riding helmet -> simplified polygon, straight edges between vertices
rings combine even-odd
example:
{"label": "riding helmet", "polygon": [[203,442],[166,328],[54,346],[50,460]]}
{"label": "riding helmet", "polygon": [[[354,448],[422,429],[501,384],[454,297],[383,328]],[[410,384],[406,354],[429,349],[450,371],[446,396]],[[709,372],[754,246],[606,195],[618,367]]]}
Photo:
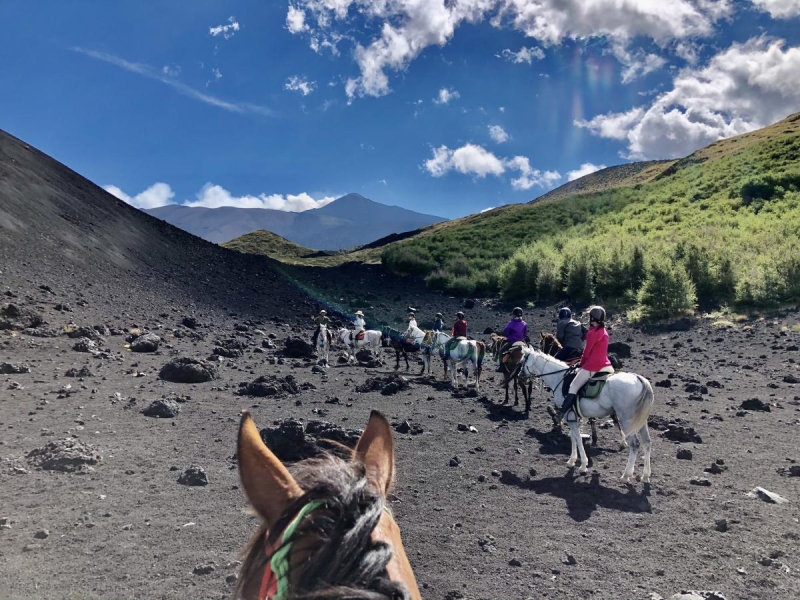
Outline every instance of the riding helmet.
{"label": "riding helmet", "polygon": [[319,314],[321,315],[325,315],[327,314],[326,310],[321,310]]}
{"label": "riding helmet", "polygon": [[517,317],[521,317],[523,315],[523,311],[522,308],[518,307],[515,307],[512,312],[513,316]]}
{"label": "riding helmet", "polygon": [[442,313],[438,312],[435,315],[435,317],[439,318],[443,318],[443,317]]}
{"label": "riding helmet", "polygon": [[590,321],[596,321],[601,323],[605,323],[604,322],[606,318],[606,313],[604,309],[600,306],[595,306],[590,309],[589,314]]}
{"label": "riding helmet", "polygon": [[571,318],[572,314],[570,309],[565,307],[560,310],[558,314],[558,318],[561,319],[567,319]]}
{"label": "riding helmet", "polygon": [[464,314],[462,311],[458,311],[456,314],[456,317],[461,318],[463,319],[465,315]]}

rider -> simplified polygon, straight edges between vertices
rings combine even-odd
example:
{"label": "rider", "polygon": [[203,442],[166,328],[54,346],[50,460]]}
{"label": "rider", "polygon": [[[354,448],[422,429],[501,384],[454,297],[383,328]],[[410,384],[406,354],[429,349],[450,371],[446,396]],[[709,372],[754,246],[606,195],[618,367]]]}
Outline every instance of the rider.
{"label": "rider", "polygon": [[322,309],[317,317],[312,317],[313,322],[317,325],[313,337],[313,346],[317,347],[316,346],[318,337],[322,326],[326,326],[330,324],[331,320],[327,315],[327,311],[323,310]]}
{"label": "rider", "polygon": [[451,330],[452,337],[445,346],[445,354],[448,360],[450,352],[458,343],[460,338],[467,338],[467,322],[464,313],[461,311],[457,311],[456,316],[457,320]]}
{"label": "rider", "polygon": [[[527,335],[527,323],[522,319],[523,311],[521,307],[515,307],[512,312],[512,318],[508,323],[505,328],[502,335],[507,339],[501,348],[499,353],[501,357],[514,343],[526,341]],[[498,372],[503,372],[503,364],[502,357],[498,368]]]}
{"label": "rider", "polygon": [[583,385],[587,383],[594,374],[600,371],[614,373],[613,368],[607,354],[609,342],[609,336],[604,325],[606,314],[604,309],[599,306],[593,306],[589,312],[590,327],[586,336],[586,344],[580,360],[580,368],[570,386],[569,391],[565,398],[561,408],[561,414],[562,418],[573,408],[577,400],[577,393]]}
{"label": "rider", "polygon": [[563,348],[556,353],[555,358],[559,360],[566,361],[580,355],[583,349],[583,341],[586,337],[587,331],[583,325],[573,318],[570,309],[565,307],[559,311],[558,318],[556,338]]}
{"label": "rider", "polygon": [[444,324],[443,317],[442,313],[438,312],[435,316],[435,321],[432,329],[436,332],[441,332],[444,328]]}
{"label": "rider", "polygon": [[363,312],[359,310],[355,312],[355,320],[353,321],[354,329],[353,336],[354,340],[358,334],[365,331],[365,325],[366,325]]}
{"label": "rider", "polygon": [[408,326],[406,330],[402,336],[407,340],[411,338],[414,329],[418,327],[414,312],[409,312],[408,317]]}

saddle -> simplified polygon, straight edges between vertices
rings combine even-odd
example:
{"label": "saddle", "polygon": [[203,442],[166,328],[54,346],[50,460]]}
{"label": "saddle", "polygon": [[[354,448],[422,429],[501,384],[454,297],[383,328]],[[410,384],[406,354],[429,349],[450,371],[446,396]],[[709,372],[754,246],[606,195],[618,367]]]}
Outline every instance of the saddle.
{"label": "saddle", "polygon": [[365,331],[360,331],[360,332],[354,335],[353,338],[356,341],[362,341],[365,337]]}
{"label": "saddle", "polygon": [[[579,389],[577,394],[579,401],[581,398],[594,399],[599,395],[609,376],[614,374],[610,372],[598,372],[592,376],[586,384]],[[578,372],[572,372],[565,377],[562,386],[564,390],[568,390],[577,373]]]}

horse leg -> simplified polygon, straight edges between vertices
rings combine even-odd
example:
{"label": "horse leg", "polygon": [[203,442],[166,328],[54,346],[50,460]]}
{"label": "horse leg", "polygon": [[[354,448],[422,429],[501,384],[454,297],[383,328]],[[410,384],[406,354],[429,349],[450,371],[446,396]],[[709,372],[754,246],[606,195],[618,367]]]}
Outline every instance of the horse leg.
{"label": "horse leg", "polygon": [[621,478],[623,482],[630,482],[633,475],[634,470],[640,444],[639,438],[637,433],[634,433],[628,436],[629,455],[626,468]]}
{"label": "horse leg", "polygon": [[617,416],[616,413],[612,413],[611,418],[617,428],[618,432],[620,436],[620,448],[624,448],[628,446],[625,436],[622,430],[621,425]]}
{"label": "horse leg", "polygon": [[647,423],[639,430],[639,436],[643,448],[644,462],[644,466],[641,478],[642,483],[649,483],[651,474],[651,440]]}
{"label": "horse leg", "polygon": [[509,402],[509,382],[506,382],[504,386],[505,388],[505,398],[503,402],[503,405],[507,405]]}
{"label": "horse leg", "polygon": [[591,442],[592,446],[597,446],[598,436],[597,432],[596,419],[593,418],[589,420],[591,431]]}
{"label": "horse leg", "polygon": [[523,393],[525,397],[525,407],[526,416],[530,414],[531,407],[532,391],[532,382],[529,380],[527,384],[523,384]]}
{"label": "horse leg", "polygon": [[[570,468],[574,467],[578,457],[577,448],[575,440],[575,436],[572,431],[572,427],[570,425],[570,431],[571,451],[570,456],[567,462],[567,466]],[[577,435],[580,435],[579,430]]]}
{"label": "horse leg", "polygon": [[408,359],[408,353],[407,353],[404,348],[403,352],[403,356],[405,360],[406,364],[406,369],[407,371],[410,370],[410,365]]}
{"label": "horse leg", "polygon": [[398,370],[400,365],[400,349],[398,348],[396,348],[396,364],[394,368],[396,370]]}
{"label": "horse leg", "polygon": [[576,444],[581,460],[581,465],[578,472],[582,475],[588,473],[588,458],[585,451],[580,433],[579,423],[577,420],[569,423],[570,432],[573,446],[573,454],[574,454]]}

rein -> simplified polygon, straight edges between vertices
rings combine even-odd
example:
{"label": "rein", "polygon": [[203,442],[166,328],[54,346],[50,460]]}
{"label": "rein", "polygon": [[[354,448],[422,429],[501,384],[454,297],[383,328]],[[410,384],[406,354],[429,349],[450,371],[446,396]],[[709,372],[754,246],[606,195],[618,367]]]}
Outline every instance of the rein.
{"label": "rein", "polygon": [[[268,558],[262,581],[258,598],[262,600],[284,600],[288,598],[289,588],[289,581],[288,577],[290,569],[289,557],[294,540],[292,538],[300,522],[312,512],[326,504],[326,499],[317,499],[309,502],[301,509],[284,530],[278,542],[274,545],[267,543],[265,549],[265,553]],[[392,510],[384,504],[383,510],[393,518]]]}
{"label": "rein", "polygon": [[[571,365],[564,369],[553,371],[543,374],[530,373],[529,375],[534,378],[542,379],[544,375],[549,375],[561,373],[565,373],[558,384],[553,388],[553,392],[555,393],[559,387],[563,384],[569,372],[576,370],[576,365]],[[520,370],[526,371],[524,362]]]}

